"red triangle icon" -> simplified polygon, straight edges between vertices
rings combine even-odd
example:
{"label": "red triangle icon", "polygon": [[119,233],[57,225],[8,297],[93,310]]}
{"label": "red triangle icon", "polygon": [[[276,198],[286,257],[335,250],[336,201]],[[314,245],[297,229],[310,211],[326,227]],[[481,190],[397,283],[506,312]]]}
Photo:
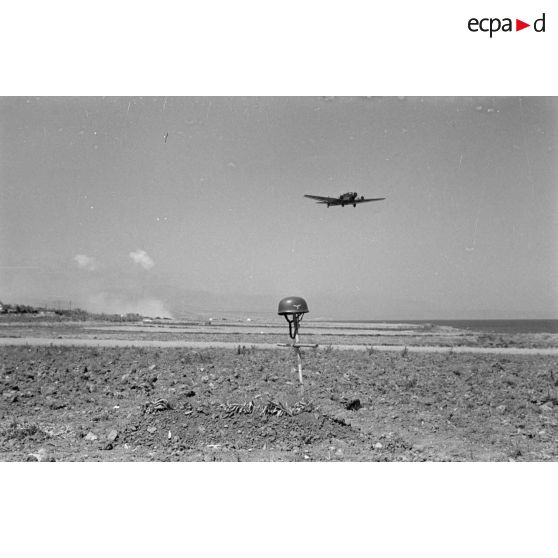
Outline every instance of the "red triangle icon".
{"label": "red triangle icon", "polygon": [[526,28],[530,26],[530,24],[524,22],[518,19],[516,19],[516,31],[519,31]]}

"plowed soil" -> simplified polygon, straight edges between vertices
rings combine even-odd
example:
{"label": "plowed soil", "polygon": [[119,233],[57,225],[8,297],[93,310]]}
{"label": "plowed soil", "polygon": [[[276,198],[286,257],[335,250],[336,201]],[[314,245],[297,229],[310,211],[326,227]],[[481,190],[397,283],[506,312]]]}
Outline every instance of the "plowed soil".
{"label": "plowed soil", "polygon": [[34,347],[0,347],[0,459],[4,461],[358,461],[555,461],[558,457],[558,359],[554,356],[394,353],[368,351],[304,350],[304,392],[299,385],[292,350],[148,348]]}

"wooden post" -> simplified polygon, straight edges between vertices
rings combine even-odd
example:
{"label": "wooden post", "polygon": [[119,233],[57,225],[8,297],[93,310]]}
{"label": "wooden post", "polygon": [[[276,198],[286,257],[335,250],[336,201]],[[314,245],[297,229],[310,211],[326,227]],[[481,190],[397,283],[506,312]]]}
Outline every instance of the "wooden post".
{"label": "wooden post", "polygon": [[285,316],[289,325],[289,335],[293,342],[291,343],[277,343],[278,346],[285,347],[292,347],[296,353],[300,386],[302,395],[304,395],[304,385],[302,369],[301,347],[306,347],[317,348],[319,344],[300,344],[299,339],[298,331],[301,313],[294,313],[292,321],[288,319],[288,313],[284,313]]}
{"label": "wooden post", "polygon": [[304,386],[302,372],[302,363],[299,344],[299,340],[298,331],[295,336],[295,344],[294,348],[296,352],[298,366],[299,380],[302,387]]}

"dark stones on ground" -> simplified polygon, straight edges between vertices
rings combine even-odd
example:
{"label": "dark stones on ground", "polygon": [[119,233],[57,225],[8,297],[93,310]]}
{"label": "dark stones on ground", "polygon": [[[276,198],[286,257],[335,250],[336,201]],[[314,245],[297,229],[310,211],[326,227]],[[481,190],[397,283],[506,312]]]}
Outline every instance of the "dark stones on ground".
{"label": "dark stones on ground", "polygon": [[347,402],[346,401],[345,407],[347,410],[356,411],[360,409],[361,408],[361,404],[360,399],[352,399]]}

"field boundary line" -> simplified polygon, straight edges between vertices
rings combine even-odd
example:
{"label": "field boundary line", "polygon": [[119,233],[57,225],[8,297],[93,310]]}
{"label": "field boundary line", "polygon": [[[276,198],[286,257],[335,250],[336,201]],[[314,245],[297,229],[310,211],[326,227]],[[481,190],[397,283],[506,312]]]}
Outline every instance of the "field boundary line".
{"label": "field boundary line", "polygon": [[[275,343],[248,343],[209,341],[171,341],[149,340],[97,339],[63,338],[34,338],[30,337],[12,338],[0,338],[0,346],[55,346],[108,347],[143,347],[166,348],[190,348],[194,349],[219,348],[237,350],[239,346],[264,350],[280,350]],[[495,354],[542,355],[558,355],[558,348],[529,348],[495,347],[455,346],[454,347],[432,346],[392,345],[351,345],[341,344],[337,345],[327,344],[311,350],[337,350],[374,351],[409,352],[432,353],[462,353]]]}

